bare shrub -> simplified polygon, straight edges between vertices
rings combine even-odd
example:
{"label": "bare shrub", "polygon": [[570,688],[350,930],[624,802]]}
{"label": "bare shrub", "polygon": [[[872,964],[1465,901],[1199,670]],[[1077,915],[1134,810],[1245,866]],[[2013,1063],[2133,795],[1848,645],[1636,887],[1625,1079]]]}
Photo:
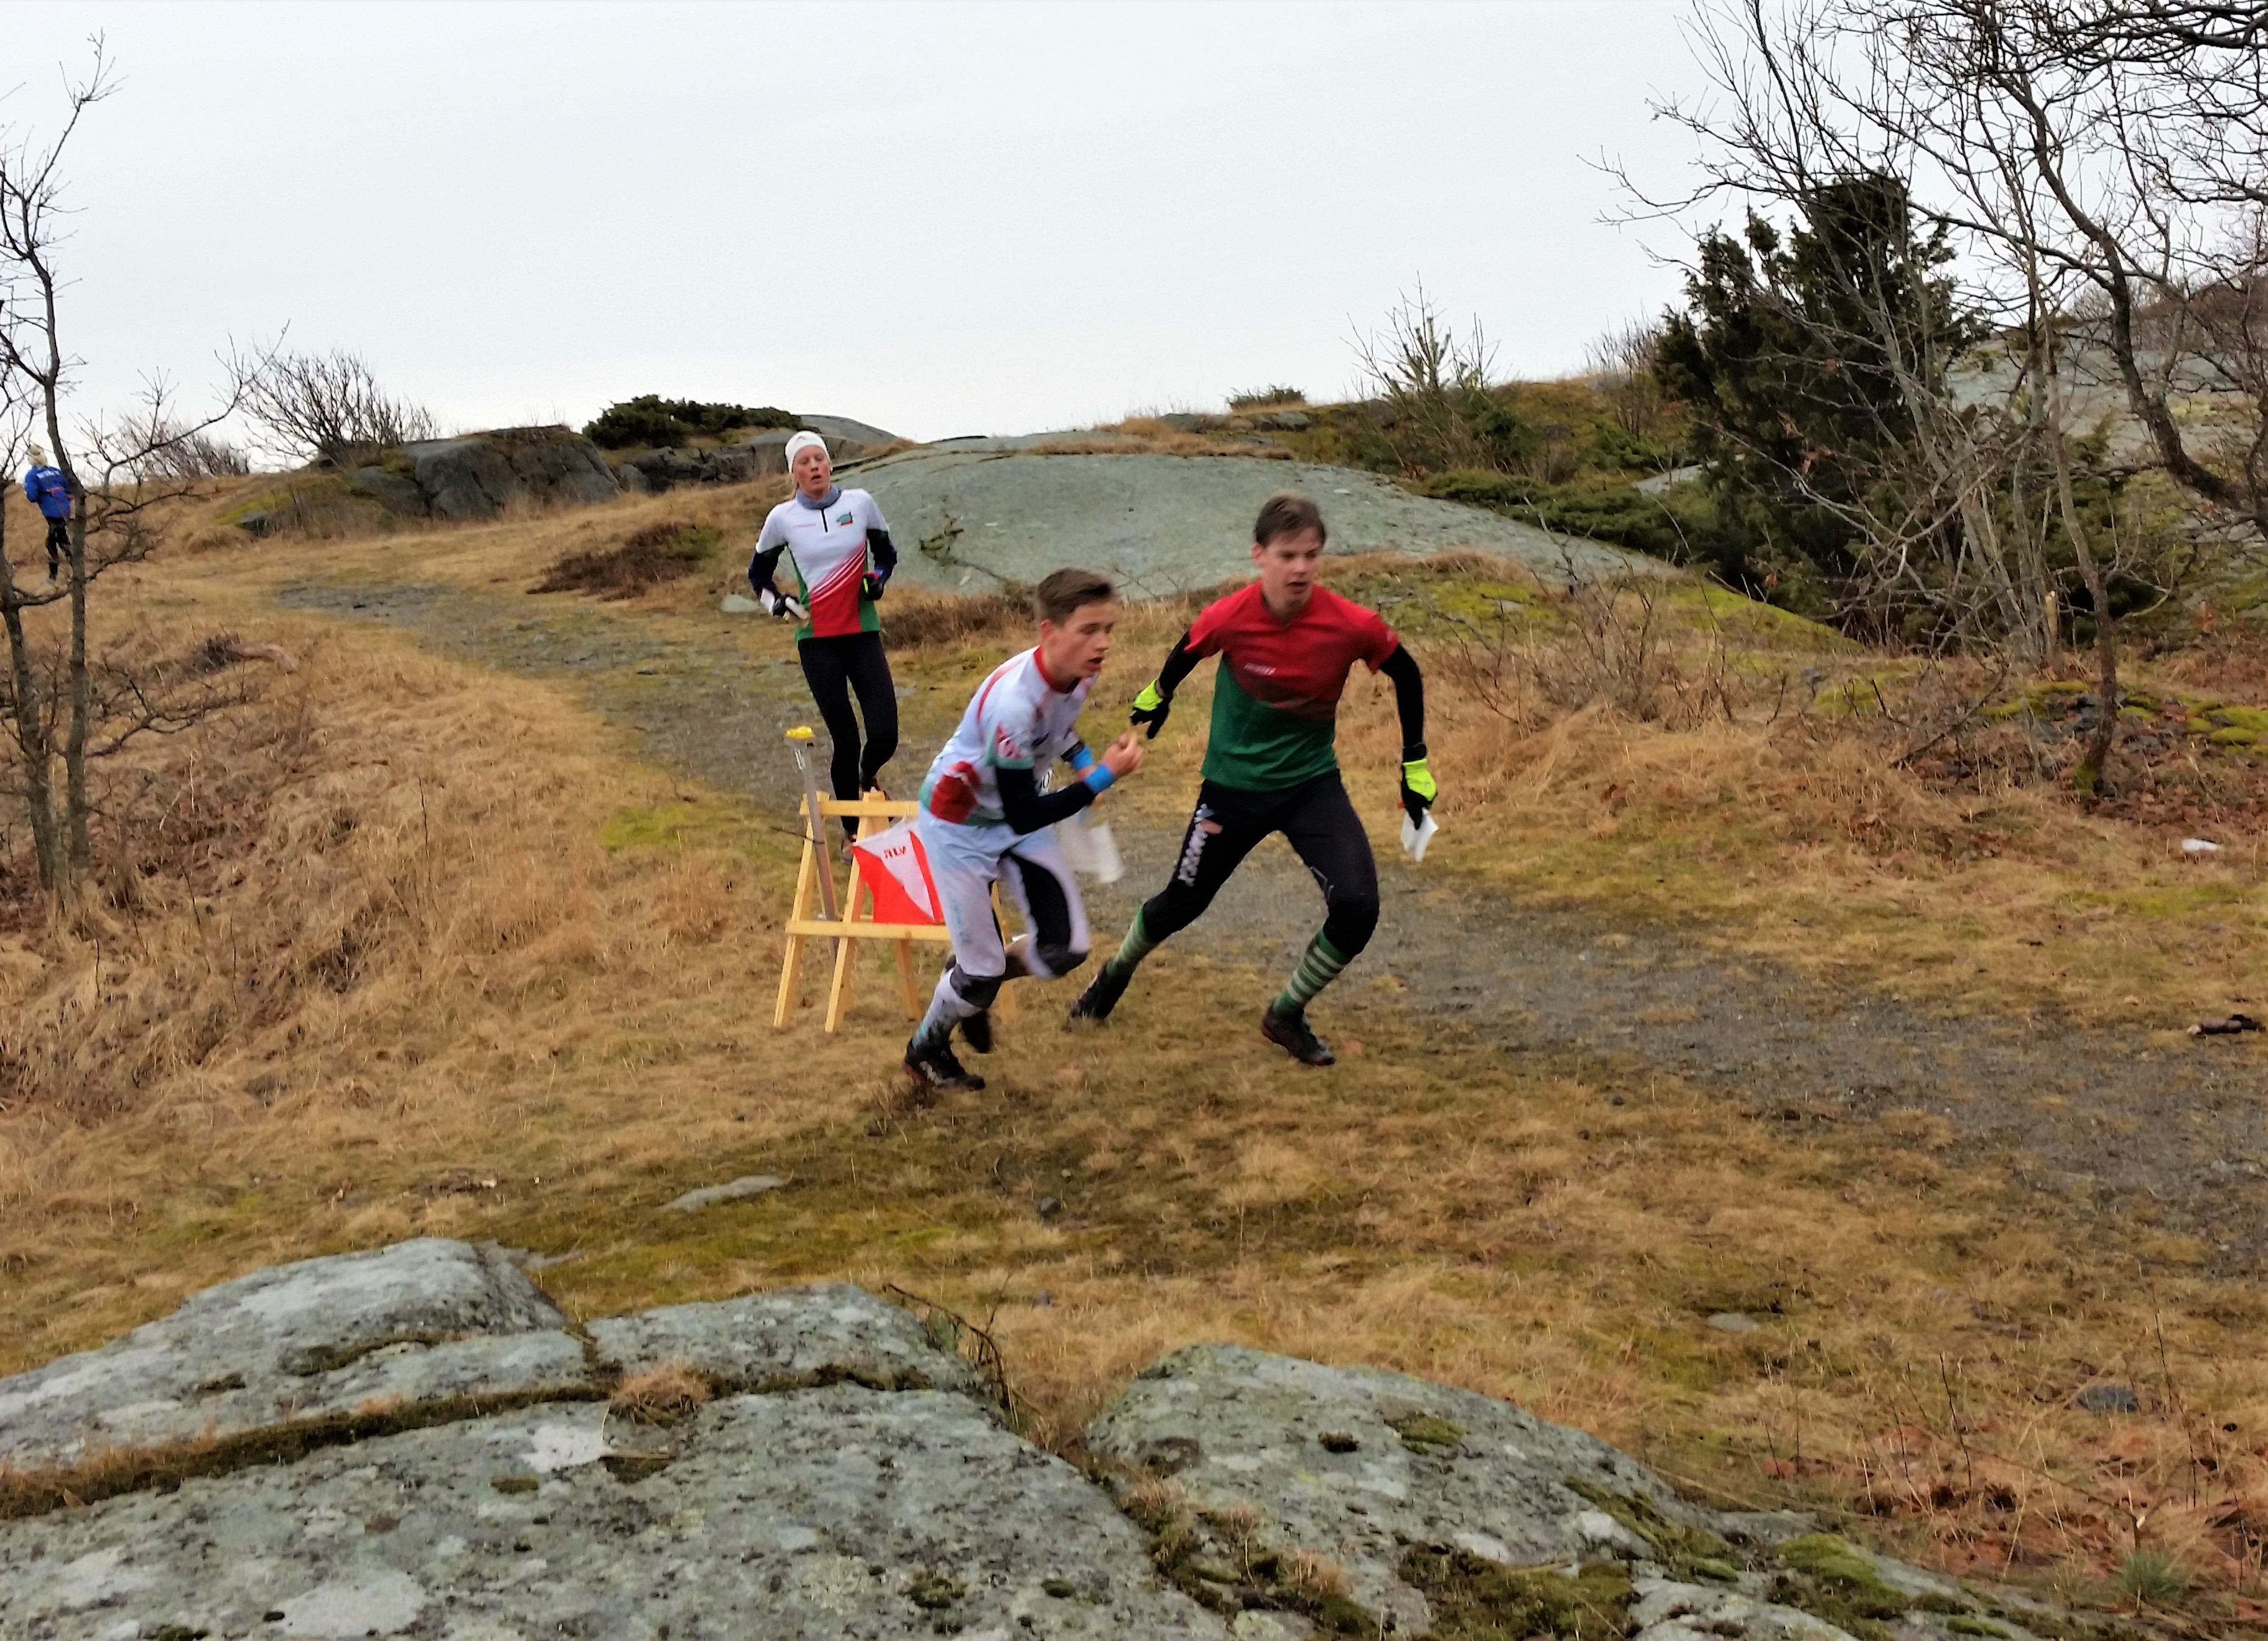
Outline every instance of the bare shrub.
{"label": "bare shrub", "polygon": [[351,351],[338,349],[324,355],[268,351],[260,356],[257,380],[247,395],[245,409],[267,432],[270,449],[295,461],[318,457],[343,466],[357,450],[392,445],[436,437],[438,423],[425,408],[386,393],[365,361]]}
{"label": "bare shrub", "polygon": [[1562,593],[1548,594],[1541,609],[1518,603],[1500,603],[1491,614],[1467,615],[1435,608],[1448,632],[1428,656],[1456,691],[1522,729],[1535,729],[1579,711],[1597,708],[1636,722],[1683,729],[1734,713],[1735,682],[1723,635],[1712,628],[1698,637],[1670,619],[1666,586],[1653,577],[1573,581]]}
{"label": "bare shrub", "polygon": [[190,481],[247,475],[253,470],[249,458],[241,447],[203,429],[191,428],[166,419],[142,420],[129,416],[121,429],[127,443],[138,447],[141,453],[134,466],[134,476],[140,479]]}
{"label": "bare shrub", "polygon": [[1462,336],[1419,283],[1386,317],[1382,329],[1353,339],[1358,360],[1375,394],[1371,418],[1397,461],[1409,472],[1469,469],[1506,471],[1523,451],[1519,420],[1489,387],[1495,351],[1476,317]]}
{"label": "bare shrub", "polygon": [[1580,461],[1572,430],[1562,423],[1550,423],[1538,429],[1534,445],[1519,461],[1519,467],[1529,477],[1548,484],[1562,483],[1573,475]]}
{"label": "bare shrub", "polygon": [[1667,400],[1653,371],[1663,330],[1659,320],[1639,319],[1612,326],[1592,342],[1587,350],[1586,368],[1598,391],[1610,402],[1617,425],[1634,437],[1648,437],[1659,428]]}

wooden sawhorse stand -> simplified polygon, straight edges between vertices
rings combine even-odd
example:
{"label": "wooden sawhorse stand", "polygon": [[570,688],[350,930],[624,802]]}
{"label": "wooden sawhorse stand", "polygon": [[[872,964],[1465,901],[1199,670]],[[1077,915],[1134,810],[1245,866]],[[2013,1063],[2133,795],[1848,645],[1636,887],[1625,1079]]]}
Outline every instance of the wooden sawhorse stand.
{"label": "wooden sawhorse stand", "polygon": [[[870,836],[917,813],[917,804],[909,800],[863,798],[855,799],[821,798],[818,827],[810,824],[807,800],[798,808],[806,814],[801,862],[787,923],[782,976],[774,1015],[775,1030],[787,1027],[799,997],[799,980],[805,941],[830,939],[836,942],[836,959],[822,1027],[827,1033],[836,1033],[849,1003],[857,946],[860,940],[893,941],[902,1001],[908,1020],[920,1019],[924,1001],[914,975],[913,943],[950,945],[945,924],[880,924],[862,914],[873,899],[862,882],[862,867],[854,854],[836,921],[812,914],[821,900],[819,873],[834,872],[834,855],[814,843],[814,835],[833,841],[833,822],[847,817],[857,820],[859,837]],[[1006,1018],[1014,1018],[1013,1001],[1005,990],[998,1005]],[[994,892],[995,915],[999,911],[997,886]]]}

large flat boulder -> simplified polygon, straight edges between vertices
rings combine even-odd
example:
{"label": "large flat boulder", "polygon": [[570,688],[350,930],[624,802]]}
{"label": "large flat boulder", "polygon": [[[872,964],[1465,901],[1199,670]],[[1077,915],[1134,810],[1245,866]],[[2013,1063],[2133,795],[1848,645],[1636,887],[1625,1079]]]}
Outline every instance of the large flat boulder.
{"label": "large flat boulder", "polygon": [[1553,584],[1614,575],[1671,573],[1659,560],[1581,538],[1562,536],[1475,506],[1417,496],[1377,476],[1344,468],[1243,454],[1188,456],[1145,453],[1085,453],[1119,442],[1068,434],[1053,439],[1083,453],[1048,453],[1027,440],[953,440],[862,463],[852,480],[877,497],[900,548],[900,578],[941,590],[987,591],[1005,581],[1034,585],[1051,570],[1069,563],[1114,575],[1136,596],[1157,596],[1249,578],[1251,528],[1268,495],[1286,488],[1309,492],[1324,512],[1331,552],[1424,556],[1469,549],[1515,559]]}
{"label": "large flat boulder", "polygon": [[330,1449],[288,1467],[265,1467],[0,1527],[0,1634],[76,1641],[133,1635],[518,1637],[1222,1637],[1223,1623],[1156,1578],[1142,1536],[1076,1470],[1023,1443],[967,1397],[936,1392],[886,1393],[847,1386],[717,1402],[667,1431],[629,1424],[595,1404],[530,1409]]}
{"label": "large flat boulder", "polygon": [[350,1410],[379,1399],[424,1401],[563,1387],[588,1380],[582,1344],[566,1333],[567,1318],[501,1254],[453,1241],[423,1238],[384,1248],[269,1268],[193,1295],[172,1315],[136,1328],[112,1343],[0,1381],[0,1466],[22,1470],[75,1464],[93,1450],[223,1435]]}
{"label": "large flat boulder", "polygon": [[1233,1346],[1191,1346],[1157,1361],[1086,1431],[1090,1450],[1118,1468],[1118,1497],[1154,1534],[1178,1583],[1225,1608],[1267,1604],[1329,1622],[1335,1611],[1394,1633],[1566,1633],[1580,1614],[1639,1641],[1842,1641],[1891,1625],[1903,1641],[1975,1633],[1981,1621],[2010,1637],[2030,1634],[1999,1606],[1952,1581],[1874,1556],[1793,1516],[1717,1512],[1691,1503],[1630,1456],[1582,1431],[1550,1424],[1498,1399],[1378,1369],[1331,1366]]}

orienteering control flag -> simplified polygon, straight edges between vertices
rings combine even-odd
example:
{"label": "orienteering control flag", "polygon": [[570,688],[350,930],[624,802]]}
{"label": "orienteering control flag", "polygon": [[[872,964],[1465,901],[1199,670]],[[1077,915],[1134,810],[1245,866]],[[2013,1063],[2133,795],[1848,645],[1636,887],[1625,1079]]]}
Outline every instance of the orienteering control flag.
{"label": "orienteering control flag", "polygon": [[936,924],[942,921],[939,902],[926,854],[909,818],[879,834],[856,841],[852,845],[861,868],[861,879],[873,894],[874,921],[886,924]]}

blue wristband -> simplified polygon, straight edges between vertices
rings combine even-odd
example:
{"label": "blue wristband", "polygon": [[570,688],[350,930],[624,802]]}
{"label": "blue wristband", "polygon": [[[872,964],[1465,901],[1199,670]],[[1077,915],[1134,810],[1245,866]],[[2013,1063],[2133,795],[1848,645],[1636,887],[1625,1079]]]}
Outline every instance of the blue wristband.
{"label": "blue wristband", "polygon": [[1107,790],[1115,782],[1116,776],[1108,766],[1098,762],[1084,773],[1085,783],[1098,796]]}
{"label": "blue wristband", "polygon": [[1096,761],[1091,748],[1082,745],[1078,751],[1077,756],[1071,760],[1071,766],[1076,773],[1083,776],[1095,767]]}

